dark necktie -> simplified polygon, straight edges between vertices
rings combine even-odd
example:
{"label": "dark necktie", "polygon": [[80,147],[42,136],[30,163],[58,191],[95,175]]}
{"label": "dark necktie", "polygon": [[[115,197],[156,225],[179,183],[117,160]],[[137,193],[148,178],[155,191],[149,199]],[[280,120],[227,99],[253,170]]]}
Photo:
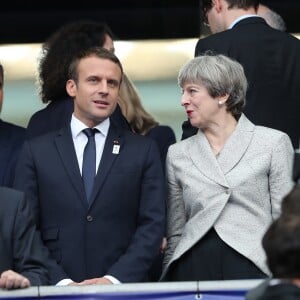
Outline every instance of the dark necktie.
{"label": "dark necktie", "polygon": [[96,152],[95,139],[94,135],[98,130],[94,128],[95,129],[89,128],[83,129],[83,133],[88,137],[88,141],[85,147],[83,155],[82,173],[83,183],[84,181],[85,190],[88,202],[90,201],[90,197],[92,192],[94,181],[96,173]]}

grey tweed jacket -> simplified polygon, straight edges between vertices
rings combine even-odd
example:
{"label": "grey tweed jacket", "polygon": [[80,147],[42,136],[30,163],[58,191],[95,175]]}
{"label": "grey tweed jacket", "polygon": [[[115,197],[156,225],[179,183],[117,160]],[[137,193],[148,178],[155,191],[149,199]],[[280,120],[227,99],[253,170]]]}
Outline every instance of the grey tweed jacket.
{"label": "grey tweed jacket", "polygon": [[200,240],[210,228],[214,227],[220,238],[237,251],[250,260],[265,273],[270,274],[265,262],[265,255],[261,244],[261,240],[266,230],[274,218],[280,214],[281,199],[293,188],[292,173],[294,151],[289,137],[284,133],[277,130],[254,125],[243,114],[239,120],[236,128],[227,141],[217,158],[213,153],[205,136],[201,130],[194,136],[170,146],[168,151],[166,165],[169,194],[167,204],[167,245],[161,279],[163,278],[172,262],[178,259],[188,250]]}

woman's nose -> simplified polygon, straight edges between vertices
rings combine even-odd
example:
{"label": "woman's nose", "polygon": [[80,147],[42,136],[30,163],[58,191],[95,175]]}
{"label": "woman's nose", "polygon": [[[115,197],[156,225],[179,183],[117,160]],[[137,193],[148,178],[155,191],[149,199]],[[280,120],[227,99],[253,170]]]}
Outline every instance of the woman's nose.
{"label": "woman's nose", "polygon": [[185,106],[189,104],[189,101],[187,95],[184,93],[183,92],[181,99],[181,106]]}

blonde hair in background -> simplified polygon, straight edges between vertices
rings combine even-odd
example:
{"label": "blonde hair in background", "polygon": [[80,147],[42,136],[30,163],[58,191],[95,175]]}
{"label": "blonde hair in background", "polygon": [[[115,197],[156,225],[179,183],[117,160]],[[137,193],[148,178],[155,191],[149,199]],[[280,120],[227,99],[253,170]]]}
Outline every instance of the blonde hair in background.
{"label": "blonde hair in background", "polygon": [[144,135],[152,128],[159,124],[144,108],[141,101],[140,97],[133,83],[126,74],[124,74],[119,93],[119,98],[118,102],[121,108],[123,114],[129,123],[133,131],[139,134]]}

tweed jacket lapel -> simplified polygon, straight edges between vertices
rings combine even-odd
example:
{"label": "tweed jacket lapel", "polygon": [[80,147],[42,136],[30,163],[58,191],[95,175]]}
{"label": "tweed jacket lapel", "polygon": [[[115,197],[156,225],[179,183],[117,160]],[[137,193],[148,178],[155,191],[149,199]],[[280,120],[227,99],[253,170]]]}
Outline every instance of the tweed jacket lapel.
{"label": "tweed jacket lapel", "polygon": [[233,169],[243,156],[248,148],[252,138],[254,131],[255,125],[248,120],[245,115],[242,114],[234,131],[228,139],[225,144],[218,158],[218,162],[223,174],[225,175]]}
{"label": "tweed jacket lapel", "polygon": [[190,158],[193,162],[196,168],[206,177],[212,180],[218,184],[228,187],[228,184],[224,175],[217,161],[215,156],[212,151],[208,141],[200,129],[197,134],[189,139],[188,138],[187,150],[189,154]]}

